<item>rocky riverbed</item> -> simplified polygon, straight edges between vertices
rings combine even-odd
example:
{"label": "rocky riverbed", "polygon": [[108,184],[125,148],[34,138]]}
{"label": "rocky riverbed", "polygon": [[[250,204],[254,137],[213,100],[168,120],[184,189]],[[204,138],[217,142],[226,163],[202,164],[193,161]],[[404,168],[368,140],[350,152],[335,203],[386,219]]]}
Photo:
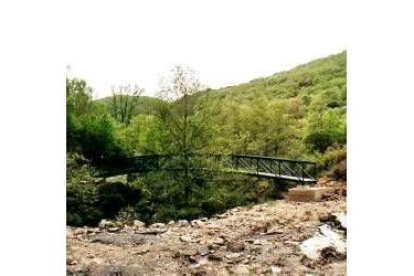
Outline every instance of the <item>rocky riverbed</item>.
{"label": "rocky riverbed", "polygon": [[322,275],[346,275],[346,202],[344,198],[322,202],[288,202],[283,200],[247,207],[238,207],[209,219],[205,218],[192,221],[172,221],[167,224],[159,223],[147,226],[136,220],[133,226],[117,226],[113,222],[103,221],[98,228],[77,228],[67,227],[67,275]]}

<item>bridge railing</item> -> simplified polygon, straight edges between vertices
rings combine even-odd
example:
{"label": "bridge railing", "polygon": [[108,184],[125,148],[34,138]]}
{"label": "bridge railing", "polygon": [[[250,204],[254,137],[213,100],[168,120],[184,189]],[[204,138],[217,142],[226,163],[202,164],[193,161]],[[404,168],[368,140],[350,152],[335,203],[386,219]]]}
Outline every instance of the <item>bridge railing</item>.
{"label": "bridge railing", "polygon": [[137,156],[121,160],[110,168],[99,174],[105,176],[161,170],[179,170],[186,166],[192,169],[203,169],[208,168],[227,171],[240,172],[266,177],[270,177],[302,182],[316,182],[317,177],[316,164],[315,162],[304,160],[297,160],[269,157],[246,155],[203,155],[191,154],[185,158],[168,155],[157,155]]}
{"label": "bridge railing", "polygon": [[233,155],[229,156],[220,156],[222,164],[229,169],[264,176],[283,178],[287,180],[291,179],[291,180],[307,182],[315,182],[317,177],[316,163],[311,161],[303,160],[296,160],[279,158],[244,155]]}

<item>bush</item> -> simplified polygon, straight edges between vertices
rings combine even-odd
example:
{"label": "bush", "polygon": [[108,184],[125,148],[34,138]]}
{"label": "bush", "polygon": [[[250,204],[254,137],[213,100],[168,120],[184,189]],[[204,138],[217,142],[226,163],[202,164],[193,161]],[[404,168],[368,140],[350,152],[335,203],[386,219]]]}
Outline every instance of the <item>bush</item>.
{"label": "bush", "polygon": [[80,226],[85,225],[95,225],[101,220],[102,214],[97,206],[98,198],[96,187],[92,185],[84,184],[72,184],[67,186],[67,224],[70,225]]}
{"label": "bush", "polygon": [[134,221],[135,220],[139,220],[139,216],[136,211],[132,206],[128,206],[121,209],[115,219],[117,223],[121,224],[122,225],[132,225]]}
{"label": "bush", "polygon": [[134,213],[136,213],[132,206],[136,205],[141,199],[141,191],[137,188],[121,183],[106,183],[99,186],[96,186],[92,184],[85,184],[79,183],[77,184],[72,184],[67,186],[67,224],[70,225],[80,226],[87,225],[96,225],[102,219],[112,219],[118,216],[118,219],[123,220],[137,219]]}
{"label": "bush", "polygon": [[116,216],[121,210],[123,208],[127,206],[132,206],[137,204],[141,198],[141,192],[138,188],[119,182],[114,183],[106,183],[98,186],[97,191],[99,199],[99,208],[106,218],[112,218]]}
{"label": "bush", "polygon": [[346,159],[339,162],[339,163],[334,166],[328,174],[328,176],[333,178],[337,180],[341,180],[346,181],[347,177],[347,164]]}
{"label": "bush", "polygon": [[346,147],[335,146],[333,147],[329,147],[326,151],[320,158],[321,168],[319,169],[324,170],[329,170],[343,160],[345,160],[347,156]]}
{"label": "bush", "polygon": [[331,134],[327,131],[316,131],[311,133],[305,138],[305,142],[312,150],[316,150],[319,152],[324,152],[327,148],[333,144],[333,139]]}
{"label": "bush", "polygon": [[91,179],[94,172],[94,171],[90,165],[88,160],[85,159],[81,154],[75,153],[69,153],[68,152],[66,161],[67,183],[72,184],[80,183],[82,181]]}

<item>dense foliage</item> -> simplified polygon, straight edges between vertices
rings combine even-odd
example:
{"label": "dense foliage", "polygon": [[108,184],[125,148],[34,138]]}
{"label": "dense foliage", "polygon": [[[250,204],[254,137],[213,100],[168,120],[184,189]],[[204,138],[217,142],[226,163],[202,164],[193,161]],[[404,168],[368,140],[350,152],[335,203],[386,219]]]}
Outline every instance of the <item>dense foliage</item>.
{"label": "dense foliage", "polygon": [[[117,218],[121,220],[136,218],[149,222],[208,216],[232,207],[277,197],[279,191],[272,182],[238,175],[213,173],[200,170],[189,170],[192,161],[187,157],[189,153],[249,154],[317,160],[320,174],[328,174],[346,180],[346,52],[325,58],[320,59],[287,71],[239,85],[215,90],[209,89],[200,92],[200,86],[193,72],[187,68],[178,66],[174,68],[161,87],[158,99],[139,95],[143,92],[139,88],[121,87],[111,97],[95,100],[91,97],[92,91],[83,80],[67,78],[67,220],[70,225],[95,224],[101,218]],[[129,178],[128,184],[93,184],[88,182],[96,171],[126,156],[157,153],[178,155],[176,162],[183,169],[175,172],[154,172]]]}
{"label": "dense foliage", "polygon": [[287,72],[278,73],[269,77],[257,79],[245,84],[214,90],[206,90],[195,95],[200,102],[208,102],[211,108],[205,112],[210,112],[211,123],[215,128],[211,149],[218,152],[245,153],[292,158],[304,158],[318,161],[320,171],[326,171],[342,159],[346,158],[346,52],[314,61],[296,68]]}

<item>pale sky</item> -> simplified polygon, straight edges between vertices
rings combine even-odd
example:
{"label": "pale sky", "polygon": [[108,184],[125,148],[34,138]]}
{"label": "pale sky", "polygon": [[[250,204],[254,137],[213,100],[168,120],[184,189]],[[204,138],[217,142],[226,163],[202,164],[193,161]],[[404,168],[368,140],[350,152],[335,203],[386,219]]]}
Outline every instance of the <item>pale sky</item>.
{"label": "pale sky", "polygon": [[174,64],[183,64],[189,66],[196,71],[202,84],[208,87],[217,88],[247,82],[255,78],[267,76],[277,72],[290,69],[295,66],[315,59],[346,50],[346,22],[351,19],[344,9],[344,5],[337,1],[186,1],[114,1],[111,5],[100,2],[84,1],[70,12],[70,28],[71,32],[67,34],[68,44],[66,56],[67,63],[71,68],[68,75],[85,79],[94,90],[94,97],[102,97],[111,95],[111,85],[136,84],[146,90],[145,95],[154,95],[161,75],[169,71]]}

